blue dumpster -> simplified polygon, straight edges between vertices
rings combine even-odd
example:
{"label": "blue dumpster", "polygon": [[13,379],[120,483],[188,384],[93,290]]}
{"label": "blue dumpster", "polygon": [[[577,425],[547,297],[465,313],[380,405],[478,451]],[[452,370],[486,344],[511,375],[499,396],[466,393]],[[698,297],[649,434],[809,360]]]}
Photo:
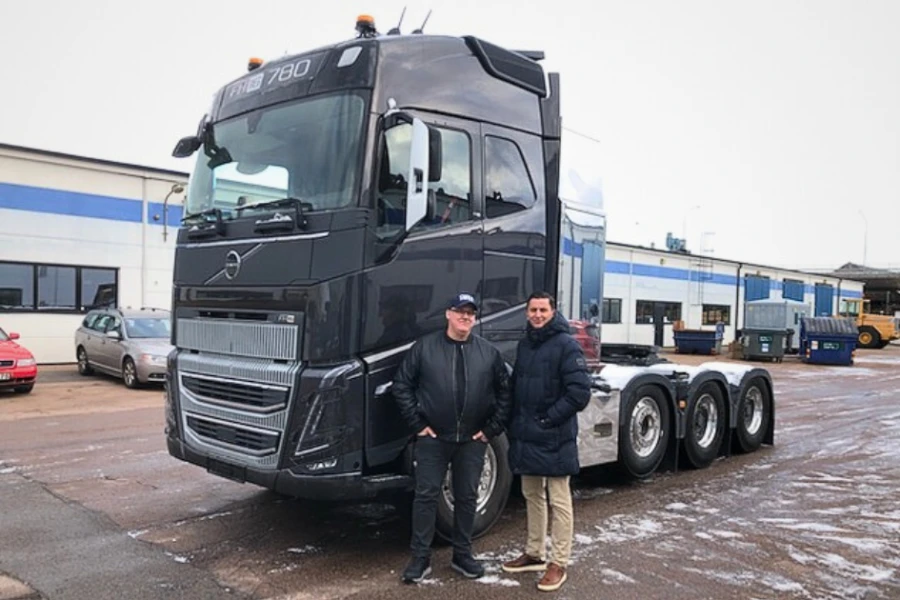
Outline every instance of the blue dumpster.
{"label": "blue dumpster", "polygon": [[800,356],[804,362],[813,364],[852,365],[855,352],[858,331],[855,321],[849,318],[829,317],[805,317],[801,319],[800,334]]}
{"label": "blue dumpster", "polygon": [[723,328],[718,328],[715,330],[693,330],[687,329],[677,330],[673,332],[676,352],[690,354],[719,354],[721,350],[721,344],[723,336]]}

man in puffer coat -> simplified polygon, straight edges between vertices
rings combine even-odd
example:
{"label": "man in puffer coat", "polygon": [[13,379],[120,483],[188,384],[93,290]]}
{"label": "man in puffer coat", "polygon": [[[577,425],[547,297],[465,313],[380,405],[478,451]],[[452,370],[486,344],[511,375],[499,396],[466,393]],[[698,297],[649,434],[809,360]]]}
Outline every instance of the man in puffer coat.
{"label": "man in puffer coat", "polygon": [[[535,571],[545,573],[537,586],[540,591],[554,591],[563,585],[570,556],[574,531],[572,503],[569,478],[579,471],[577,443],[577,413],[586,407],[590,398],[590,381],[586,364],[581,348],[569,332],[569,325],[565,318],[556,312],[555,298],[544,292],[536,292],[530,296],[527,307],[528,324],[525,338],[519,342],[513,376],[513,404],[508,432],[510,444],[509,459],[511,470],[521,476],[522,491],[526,501],[528,534],[525,552],[519,557],[502,565],[504,571],[513,573]],[[545,562],[545,544],[548,496],[551,509],[551,552],[549,562]]]}

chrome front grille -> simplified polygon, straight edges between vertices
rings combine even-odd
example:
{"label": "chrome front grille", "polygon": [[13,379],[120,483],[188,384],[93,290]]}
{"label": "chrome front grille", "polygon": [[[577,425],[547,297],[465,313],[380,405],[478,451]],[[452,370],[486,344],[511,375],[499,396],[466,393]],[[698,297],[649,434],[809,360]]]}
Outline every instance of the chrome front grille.
{"label": "chrome front grille", "polygon": [[236,356],[278,360],[296,361],[299,354],[299,326],[265,322],[230,320],[178,318],[176,324],[177,346],[182,349]]}
{"label": "chrome front grille", "polygon": [[258,412],[271,412],[286,408],[289,397],[289,388],[230,380],[214,377],[186,373],[181,376],[181,384],[198,399],[205,402]]}
{"label": "chrome front grille", "polygon": [[14,360],[0,360],[0,367],[10,367],[14,366],[15,362]]}
{"label": "chrome front grille", "polygon": [[277,467],[289,413],[289,403],[300,365],[277,363],[271,360],[240,358],[188,353],[180,349],[177,359],[179,402],[186,442],[209,456],[234,464],[270,470]]}
{"label": "chrome front grille", "polygon": [[281,434],[274,432],[246,427],[212,419],[190,415],[186,419],[188,427],[195,433],[214,445],[233,449],[242,453],[246,453],[256,456],[264,456],[277,452]]}

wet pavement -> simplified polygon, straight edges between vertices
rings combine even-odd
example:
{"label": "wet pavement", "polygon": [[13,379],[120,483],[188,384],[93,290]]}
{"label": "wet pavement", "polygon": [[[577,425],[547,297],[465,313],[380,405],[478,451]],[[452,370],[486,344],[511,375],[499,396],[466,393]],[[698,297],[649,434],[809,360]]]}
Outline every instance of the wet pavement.
{"label": "wet pavement", "polygon": [[[432,576],[416,588],[399,584],[399,573],[407,560],[408,518],[388,504],[326,506],[284,498],[260,488],[226,481],[169,457],[164,446],[161,390],[133,391],[108,378],[42,380],[30,396],[0,395],[0,577],[23,581],[44,598],[76,598],[88,590],[103,599],[131,584],[136,592],[118,597],[299,599],[316,598],[653,598],[900,598],[900,346],[859,352],[854,367],[809,366],[790,359],[769,366],[776,387],[776,444],[752,454],[724,458],[703,470],[661,474],[644,483],[624,479],[610,469],[592,470],[574,482],[576,535],[569,581],[558,593],[544,594],[535,589],[536,574],[509,576],[498,571],[500,562],[519,553],[524,536],[524,503],[514,495],[497,526],[474,544],[489,573],[477,582],[463,580],[449,569],[450,550],[437,546]],[[671,360],[698,364],[704,357],[672,355]]]}

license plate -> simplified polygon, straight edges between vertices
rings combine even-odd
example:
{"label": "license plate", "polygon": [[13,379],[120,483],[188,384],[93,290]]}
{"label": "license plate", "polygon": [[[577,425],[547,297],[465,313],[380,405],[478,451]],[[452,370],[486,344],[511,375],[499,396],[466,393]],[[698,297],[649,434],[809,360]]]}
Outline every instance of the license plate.
{"label": "license plate", "polygon": [[210,473],[236,481],[242,483],[246,482],[246,472],[245,468],[210,458],[207,463],[207,469]]}
{"label": "license plate", "polygon": [[4,381],[9,380],[12,378],[12,374],[8,372],[2,373],[4,372],[0,372],[0,381]]}

